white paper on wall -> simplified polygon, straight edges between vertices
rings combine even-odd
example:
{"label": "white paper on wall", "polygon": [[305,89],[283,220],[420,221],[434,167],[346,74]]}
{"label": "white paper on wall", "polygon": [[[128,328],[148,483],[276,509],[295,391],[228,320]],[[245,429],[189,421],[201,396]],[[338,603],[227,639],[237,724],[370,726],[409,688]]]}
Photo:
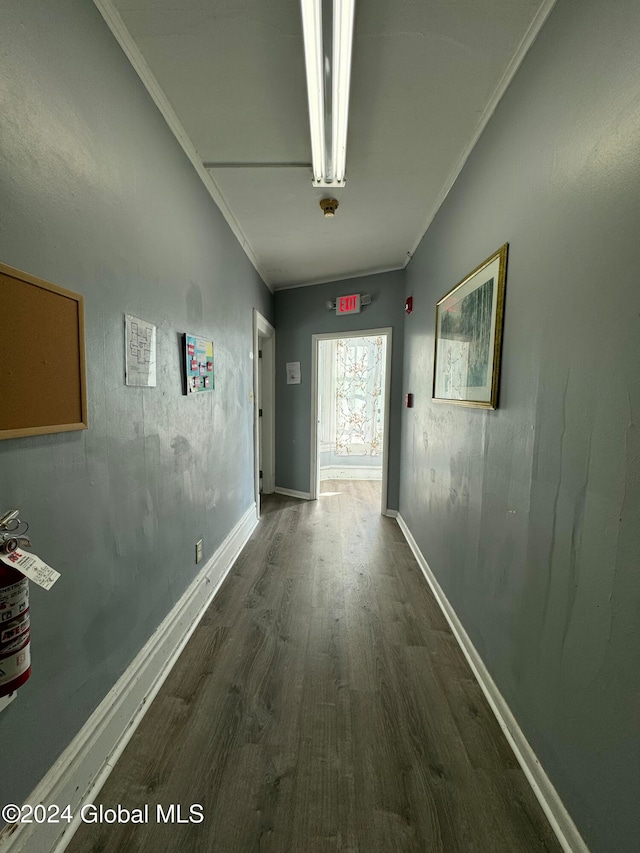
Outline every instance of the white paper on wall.
{"label": "white paper on wall", "polygon": [[126,385],[133,386],[156,387],[156,326],[142,319],[126,314],[125,319],[125,351]]}
{"label": "white paper on wall", "polygon": [[301,384],[301,377],[300,362],[292,362],[290,363],[286,363],[287,384]]}

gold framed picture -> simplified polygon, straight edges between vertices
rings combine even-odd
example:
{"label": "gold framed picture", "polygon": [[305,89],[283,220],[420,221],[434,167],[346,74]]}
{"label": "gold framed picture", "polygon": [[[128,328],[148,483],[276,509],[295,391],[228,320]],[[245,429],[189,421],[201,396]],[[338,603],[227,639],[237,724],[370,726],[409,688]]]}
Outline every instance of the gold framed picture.
{"label": "gold framed picture", "polygon": [[436,303],[435,351],[433,385],[433,400],[472,407],[497,409],[508,247],[507,243],[483,262]]}

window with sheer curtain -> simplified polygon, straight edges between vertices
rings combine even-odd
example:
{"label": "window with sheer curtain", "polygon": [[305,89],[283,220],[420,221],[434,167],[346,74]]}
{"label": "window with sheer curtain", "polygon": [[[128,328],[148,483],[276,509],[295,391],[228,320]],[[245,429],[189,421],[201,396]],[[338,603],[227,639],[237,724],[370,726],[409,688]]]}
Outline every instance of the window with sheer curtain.
{"label": "window with sheer curtain", "polygon": [[319,355],[320,377],[320,411],[319,434],[321,451],[330,451],[339,456],[378,457],[382,455],[383,424],[383,397],[386,339],[382,336],[368,336],[322,341]]}

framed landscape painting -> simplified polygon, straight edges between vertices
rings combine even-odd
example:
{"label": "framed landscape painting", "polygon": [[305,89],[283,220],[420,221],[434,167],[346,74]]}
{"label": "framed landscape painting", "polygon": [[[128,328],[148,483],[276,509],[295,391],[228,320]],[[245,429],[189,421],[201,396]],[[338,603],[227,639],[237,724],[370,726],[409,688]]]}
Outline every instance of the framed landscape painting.
{"label": "framed landscape painting", "polygon": [[433,400],[468,406],[493,409],[497,407],[508,244],[505,244],[475,269],[436,304],[436,320]]}

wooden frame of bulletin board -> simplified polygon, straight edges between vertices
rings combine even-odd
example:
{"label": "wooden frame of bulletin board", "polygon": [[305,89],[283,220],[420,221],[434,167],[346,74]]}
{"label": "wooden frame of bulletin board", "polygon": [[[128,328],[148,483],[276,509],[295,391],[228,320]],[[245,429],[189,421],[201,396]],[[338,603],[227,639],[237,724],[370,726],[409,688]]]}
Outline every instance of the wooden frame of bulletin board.
{"label": "wooden frame of bulletin board", "polygon": [[84,304],[82,296],[0,263],[0,307],[3,317],[0,342],[3,393],[0,402],[0,439],[4,439],[84,429],[88,427],[84,332]]}

